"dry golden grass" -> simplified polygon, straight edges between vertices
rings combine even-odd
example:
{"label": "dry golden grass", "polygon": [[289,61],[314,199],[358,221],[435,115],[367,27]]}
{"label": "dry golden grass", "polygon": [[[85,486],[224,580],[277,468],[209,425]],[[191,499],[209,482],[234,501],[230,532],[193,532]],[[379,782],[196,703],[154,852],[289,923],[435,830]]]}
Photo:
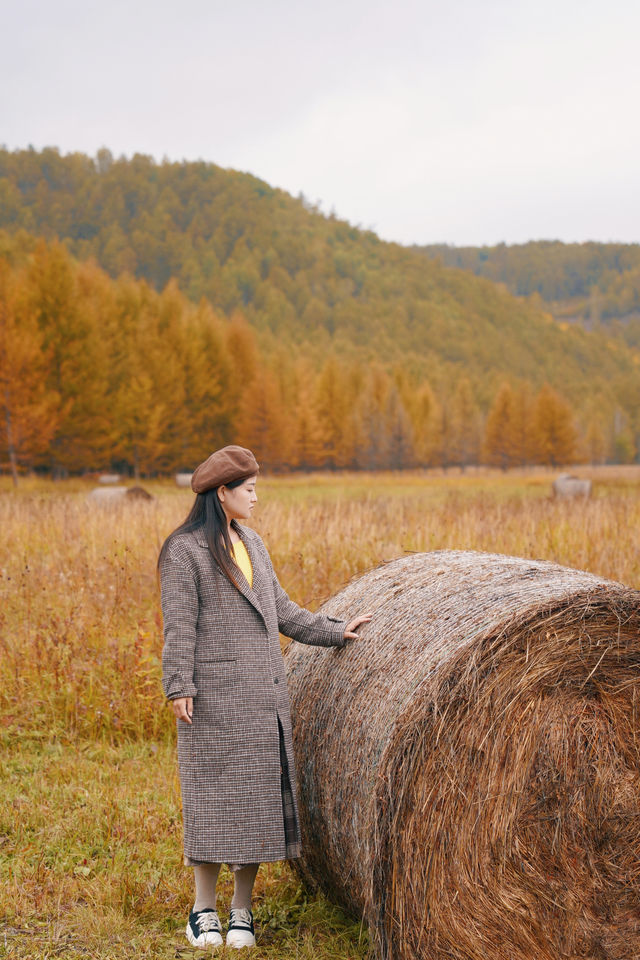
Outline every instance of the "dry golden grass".
{"label": "dry golden grass", "polygon": [[[40,483],[14,494],[6,489],[0,496],[0,653],[3,677],[0,699],[4,723],[98,736],[173,737],[173,725],[163,703],[158,681],[161,646],[161,622],[155,566],[161,541],[188,511],[193,495],[164,484],[149,485],[156,498],[152,503],[128,503],[108,508],[86,502],[87,485],[76,481],[69,493],[64,486]],[[270,549],[279,578],[294,600],[313,608],[353,577],[380,562],[413,550],[473,549],[546,559],[581,568],[635,587],[640,586],[640,504],[638,474],[613,470],[597,483],[594,498],[588,501],[552,501],[549,475],[429,475],[321,476],[262,480],[254,523]],[[21,708],[30,704],[28,720]]]}
{"label": "dry golden grass", "polygon": [[[87,503],[88,482],[77,480],[62,485],[29,479],[15,494],[4,479],[0,484],[0,711],[4,797],[0,841],[0,911],[5,918],[0,953],[26,958],[93,956],[97,959],[189,955],[181,929],[190,894],[188,877],[180,866],[180,816],[173,747],[174,725],[159,688],[161,625],[155,567],[160,542],[187,512],[193,496],[166,483],[147,484],[156,501],[105,509]],[[640,474],[638,469],[600,471],[591,502],[555,502],[549,498],[550,476],[542,471],[504,475],[484,471],[461,475],[382,474],[261,479],[255,525],[269,546],[281,582],[295,600],[313,608],[363,570],[405,552],[451,548],[477,549],[553,560],[640,587]],[[307,901],[286,868],[263,869],[257,886],[263,945],[255,958],[365,958],[367,938],[319,900]]]}

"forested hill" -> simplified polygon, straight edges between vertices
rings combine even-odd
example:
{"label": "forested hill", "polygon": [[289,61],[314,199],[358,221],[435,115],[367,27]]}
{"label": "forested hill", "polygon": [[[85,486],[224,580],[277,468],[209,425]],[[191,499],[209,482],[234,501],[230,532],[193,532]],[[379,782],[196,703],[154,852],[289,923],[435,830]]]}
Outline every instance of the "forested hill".
{"label": "forested hill", "polygon": [[[50,150],[0,151],[0,296],[11,319],[16,357],[28,342],[47,378],[22,357],[24,371],[32,370],[32,393],[17,402],[12,417],[24,416],[24,464],[40,463],[53,442],[57,464],[69,469],[106,462],[145,463],[148,470],[188,464],[182,408],[196,413],[190,443],[202,443],[200,420],[212,431],[212,441],[244,441],[274,465],[347,466],[477,462],[485,443],[501,446],[509,420],[514,439],[491,463],[556,462],[540,439],[541,422],[552,435],[554,410],[573,420],[574,442],[563,444],[563,455],[633,459],[640,436],[638,357],[608,333],[559,324],[537,303],[513,296],[502,286],[356,228],[256,178],[202,162],[158,163],[146,156],[115,160],[105,149],[94,158]],[[98,431],[88,421],[79,379],[92,389],[92,415],[97,419],[111,395],[121,398]],[[41,381],[58,412],[57,431],[48,448],[44,438],[54,419],[36,416]],[[215,377],[217,394],[235,402],[213,423],[210,394]],[[188,370],[199,362],[198,390]],[[498,424],[491,442],[484,436],[491,423]],[[8,443],[0,428],[0,460]],[[557,395],[549,407],[549,388]]]}
{"label": "forested hill", "polygon": [[640,244],[623,244],[590,242],[565,244],[559,241],[539,241],[518,245],[499,244],[491,247],[459,247],[444,245],[434,245],[417,248],[446,265],[463,269],[496,282],[504,283],[512,293],[521,296],[539,295],[549,306],[556,317],[580,319],[589,326],[617,319],[633,323],[636,328],[636,342],[640,344]]}
{"label": "forested hill", "polygon": [[238,308],[261,334],[264,346],[275,333],[280,344],[301,344],[320,361],[330,346],[361,358],[408,364],[439,386],[458,378],[462,371],[471,378],[485,407],[501,374],[528,380],[538,386],[545,380],[564,390],[575,401],[589,381],[614,380],[625,371],[592,337],[558,331],[541,310],[508,295],[493,284],[444,267],[405,247],[380,241],[377,236],[321,214],[305,202],[250,176],[201,162],[157,164],[147,156],[116,160],[105,149],[94,159],[81,154],[62,156],[55,150],[0,152],[0,227],[13,233],[21,229],[48,239],[61,238],[78,260],[93,258],[115,278],[125,271],[150,282],[159,291],[174,277],[183,293],[194,302],[205,296],[217,310],[228,315]]}

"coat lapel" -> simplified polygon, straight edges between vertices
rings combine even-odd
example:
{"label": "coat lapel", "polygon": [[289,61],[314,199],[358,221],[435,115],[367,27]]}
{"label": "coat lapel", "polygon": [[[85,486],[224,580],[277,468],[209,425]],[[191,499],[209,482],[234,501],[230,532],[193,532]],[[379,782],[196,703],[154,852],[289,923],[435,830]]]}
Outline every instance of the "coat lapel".
{"label": "coat lapel", "polygon": [[[236,584],[239,591],[252,605],[266,623],[264,613],[258,595],[264,583],[264,577],[262,573],[262,565],[250,539],[244,532],[241,526],[232,519],[232,525],[246,547],[253,568],[253,587],[251,587],[239,567],[234,571],[236,576]],[[200,546],[208,550],[208,543],[201,529],[197,529],[194,534]],[[220,575],[225,576],[222,570]],[[212,563],[215,562],[211,556]]]}
{"label": "coat lapel", "polygon": [[252,567],[252,574],[253,586],[251,587],[240,569],[238,567],[238,587],[243,594],[255,607],[264,619],[264,615],[259,598],[262,592],[264,585],[264,578],[261,559],[255,551],[253,542],[245,533],[241,525],[232,520],[232,525],[244,544],[250,559]]}

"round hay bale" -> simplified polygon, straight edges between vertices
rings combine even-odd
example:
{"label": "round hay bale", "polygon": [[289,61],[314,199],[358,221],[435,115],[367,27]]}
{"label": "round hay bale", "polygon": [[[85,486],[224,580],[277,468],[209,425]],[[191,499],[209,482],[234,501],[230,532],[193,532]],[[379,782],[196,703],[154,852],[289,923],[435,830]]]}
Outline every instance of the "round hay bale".
{"label": "round hay bale", "polygon": [[640,593],[583,572],[544,562],[469,552],[444,551],[403,557],[366,573],[325,604],[322,612],[346,618],[368,609],[375,619],[360,629],[362,637],[341,650],[291,644],[287,652],[304,844],[299,869],[305,879],[369,922],[379,956],[388,960],[489,960],[557,960],[561,957],[630,958],[640,956]]}
{"label": "round hay bale", "polygon": [[106,506],[117,506],[125,502],[138,501],[151,501],[155,498],[146,490],[140,486],[127,487],[123,486],[113,486],[109,487],[97,487],[92,489],[87,495],[87,499],[93,502]]}
{"label": "round hay bale", "polygon": [[105,505],[113,505],[121,501],[127,495],[127,486],[115,486],[97,487],[92,489],[87,495],[88,500]]}
{"label": "round hay bale", "polygon": [[583,479],[567,474],[563,474],[554,479],[552,486],[553,495],[557,498],[573,498],[580,497],[587,498],[591,496],[592,484],[590,479]]}
{"label": "round hay bale", "polygon": [[134,486],[126,489],[126,495],[127,499],[134,500],[150,501],[154,499],[153,495],[149,493],[146,489],[140,486]]}

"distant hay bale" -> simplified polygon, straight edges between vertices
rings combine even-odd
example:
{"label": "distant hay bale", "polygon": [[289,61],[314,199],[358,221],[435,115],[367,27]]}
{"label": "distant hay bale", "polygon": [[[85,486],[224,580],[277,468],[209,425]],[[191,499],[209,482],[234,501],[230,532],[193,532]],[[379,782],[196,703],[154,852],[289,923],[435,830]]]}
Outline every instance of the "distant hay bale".
{"label": "distant hay bale", "polygon": [[155,498],[146,490],[140,486],[134,486],[126,489],[126,497],[129,499],[149,501],[153,500]]}
{"label": "distant hay bale", "polygon": [[564,474],[557,477],[553,482],[552,487],[554,496],[560,498],[590,497],[592,488],[592,484],[590,479],[582,479],[568,474]]}
{"label": "distant hay bale", "polygon": [[117,504],[134,500],[139,500],[150,501],[154,499],[150,493],[140,486],[129,487],[121,486],[113,486],[109,487],[101,487],[93,488],[87,496],[90,501],[105,505],[113,506]]}
{"label": "distant hay bale", "polygon": [[88,493],[87,498],[90,501],[102,504],[113,504],[122,500],[126,493],[127,488],[123,486],[112,486],[108,487],[98,487],[94,488]]}
{"label": "distant hay bale", "polygon": [[444,551],[401,558],[364,574],[322,607],[326,614],[347,617],[369,610],[374,621],[361,628],[362,637],[341,650],[292,644],[287,652],[304,844],[298,868],[306,880],[367,920],[383,960],[555,960],[582,957],[632,960],[640,955],[640,593],[583,572],[549,563],[480,553]]}
{"label": "distant hay bale", "polygon": [[192,472],[180,472],[175,474],[175,482],[178,487],[186,488],[191,486]]}
{"label": "distant hay bale", "polygon": [[120,475],[115,473],[110,474],[101,474],[98,478],[98,482],[103,485],[113,485],[118,484],[120,479]]}

